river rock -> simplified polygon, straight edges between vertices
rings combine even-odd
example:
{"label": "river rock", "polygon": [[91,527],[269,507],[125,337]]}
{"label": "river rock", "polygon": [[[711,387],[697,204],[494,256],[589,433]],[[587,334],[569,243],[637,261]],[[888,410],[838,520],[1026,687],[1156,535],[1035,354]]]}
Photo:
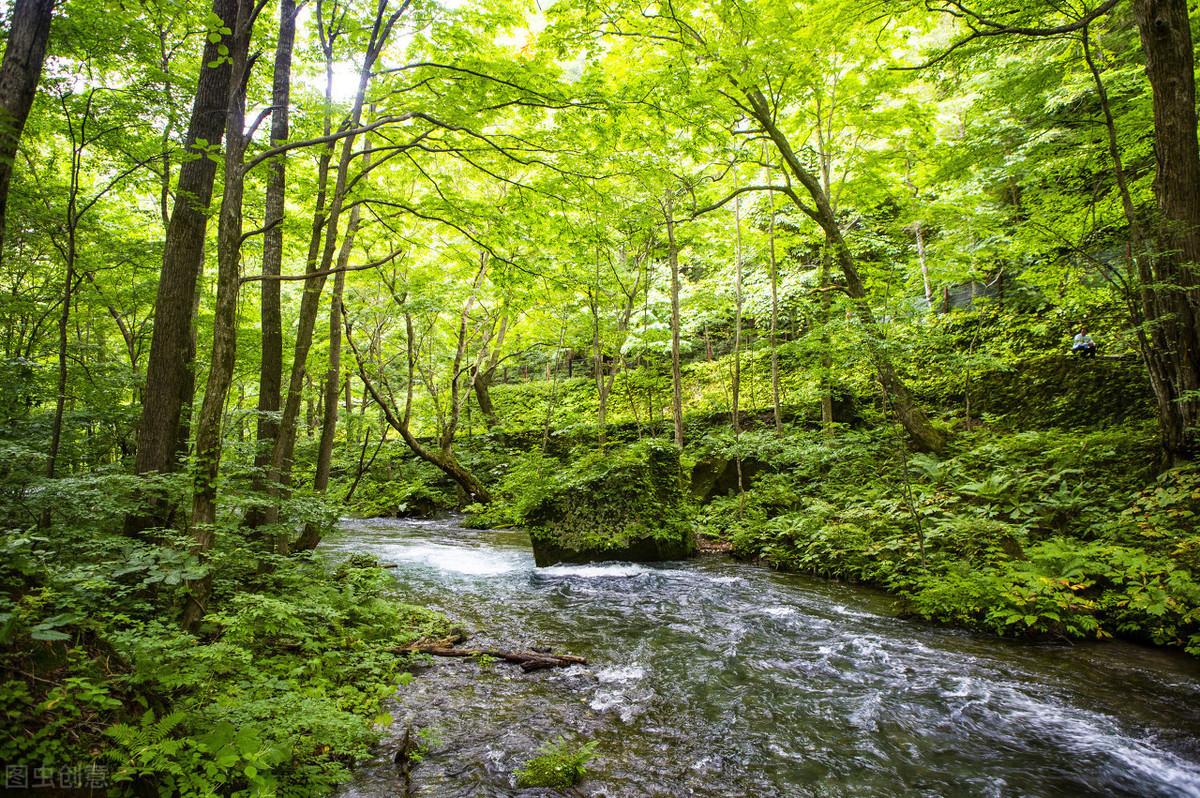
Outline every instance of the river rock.
{"label": "river rock", "polygon": [[676,446],[652,441],[591,453],[557,475],[541,499],[526,513],[525,524],[529,528],[537,566],[604,561],[659,561],[683,559],[696,553],[696,542],[689,518],[687,485]]}

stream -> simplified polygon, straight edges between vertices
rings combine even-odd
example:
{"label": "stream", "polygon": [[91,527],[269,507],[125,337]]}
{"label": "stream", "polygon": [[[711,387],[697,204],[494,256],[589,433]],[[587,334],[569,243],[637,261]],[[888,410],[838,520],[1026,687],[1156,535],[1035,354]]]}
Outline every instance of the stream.
{"label": "stream", "polygon": [[335,554],[363,551],[392,564],[404,600],[441,610],[474,633],[469,647],[523,648],[541,645],[588,658],[590,665],[526,674],[511,664],[439,659],[401,689],[389,709],[395,719],[375,759],[359,766],[341,798],[393,798],[405,792],[392,756],[408,723],[425,730],[430,750],[412,772],[412,795],[460,797],[561,795],[553,790],[516,789],[514,772],[545,742],[560,736],[576,742],[599,741],[585,780],[569,794],[611,798],[694,796],[1200,796],[1200,663],[1177,653],[1126,644],[1032,645],[896,619],[892,599],[875,591],[793,575],[716,557],[659,565],[613,563],[536,569],[524,532],[463,530],[454,521],[345,521],[340,534],[322,546]]}

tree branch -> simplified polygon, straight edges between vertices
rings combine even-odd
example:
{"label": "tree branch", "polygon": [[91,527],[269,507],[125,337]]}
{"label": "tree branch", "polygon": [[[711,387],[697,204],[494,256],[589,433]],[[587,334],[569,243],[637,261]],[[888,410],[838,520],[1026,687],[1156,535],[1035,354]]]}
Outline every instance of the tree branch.
{"label": "tree branch", "polygon": [[944,61],[961,48],[979,39],[1010,35],[1043,38],[1060,36],[1082,30],[1095,20],[1107,14],[1117,6],[1120,0],[1107,0],[1101,5],[1072,22],[1050,27],[1026,27],[1006,24],[973,11],[957,0],[940,0],[940,5],[931,0],[926,0],[925,5],[927,9],[963,19],[971,30],[969,35],[955,42],[937,56],[919,65],[892,68],[903,71],[918,70],[931,67]]}

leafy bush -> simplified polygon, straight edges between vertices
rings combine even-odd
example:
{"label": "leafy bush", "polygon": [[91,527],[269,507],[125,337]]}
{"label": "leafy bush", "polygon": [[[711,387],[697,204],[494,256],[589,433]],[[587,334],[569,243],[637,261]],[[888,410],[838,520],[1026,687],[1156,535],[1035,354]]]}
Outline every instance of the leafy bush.
{"label": "leafy bush", "polygon": [[535,506],[544,499],[548,492],[554,475],[562,469],[562,463],[556,458],[546,455],[539,448],[528,452],[517,454],[504,466],[499,468],[499,481],[493,492],[493,500],[488,506],[476,505],[467,508],[470,525],[480,528],[495,528],[520,525]]}
{"label": "leafy bush", "polygon": [[518,787],[566,788],[578,784],[586,774],[586,764],[594,757],[597,744],[594,740],[581,745],[575,745],[560,737],[543,745],[539,750],[539,754],[527,762],[524,767],[516,771]]}
{"label": "leafy bush", "polygon": [[350,508],[352,515],[364,517],[427,516],[455,508],[459,503],[455,488],[440,471],[433,466],[412,456],[400,443],[389,450],[386,459],[382,454],[376,464],[364,477],[356,488]]}
{"label": "leafy bush", "polygon": [[[221,529],[211,562],[204,569],[164,529],[161,541],[136,540],[95,530],[63,527],[44,536],[12,531],[1,540],[0,662],[7,677],[0,683],[0,712],[6,720],[0,736],[0,760],[54,768],[92,762],[106,766],[113,795],[152,793],[182,795],[310,795],[330,791],[377,739],[381,704],[403,682],[407,657],[394,652],[419,637],[446,635],[446,620],[424,609],[402,605],[391,594],[393,578],[370,557],[353,557],[335,567],[313,555],[278,557],[254,548],[242,532]],[[181,631],[176,622],[186,581],[208,572],[213,575],[213,609],[195,635]]]}
{"label": "leafy bush", "polygon": [[[1163,473],[1149,488],[1144,485],[1151,470],[1152,438],[1136,430],[1099,430],[1085,435],[1048,431],[1002,435],[993,430],[960,437],[960,449],[949,457],[904,456],[883,435],[796,433],[769,443],[747,436],[757,455],[773,463],[777,472],[761,478],[744,495],[717,498],[701,509],[699,517],[703,532],[732,542],[736,554],[761,558],[774,567],[885,586],[908,600],[914,613],[931,620],[972,626],[1001,634],[1055,638],[1102,638],[1119,634],[1200,652],[1200,540],[1194,520],[1200,516],[1200,469],[1190,465]],[[706,452],[732,444],[718,435],[705,440]]]}

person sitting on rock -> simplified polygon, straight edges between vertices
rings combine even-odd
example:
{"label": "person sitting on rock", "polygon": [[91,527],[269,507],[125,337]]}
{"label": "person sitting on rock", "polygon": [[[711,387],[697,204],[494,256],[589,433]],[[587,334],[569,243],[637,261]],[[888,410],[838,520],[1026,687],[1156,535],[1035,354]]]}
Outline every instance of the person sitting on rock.
{"label": "person sitting on rock", "polygon": [[1080,329],[1079,333],[1074,336],[1072,351],[1081,357],[1086,358],[1094,358],[1096,354],[1097,346],[1085,327]]}

